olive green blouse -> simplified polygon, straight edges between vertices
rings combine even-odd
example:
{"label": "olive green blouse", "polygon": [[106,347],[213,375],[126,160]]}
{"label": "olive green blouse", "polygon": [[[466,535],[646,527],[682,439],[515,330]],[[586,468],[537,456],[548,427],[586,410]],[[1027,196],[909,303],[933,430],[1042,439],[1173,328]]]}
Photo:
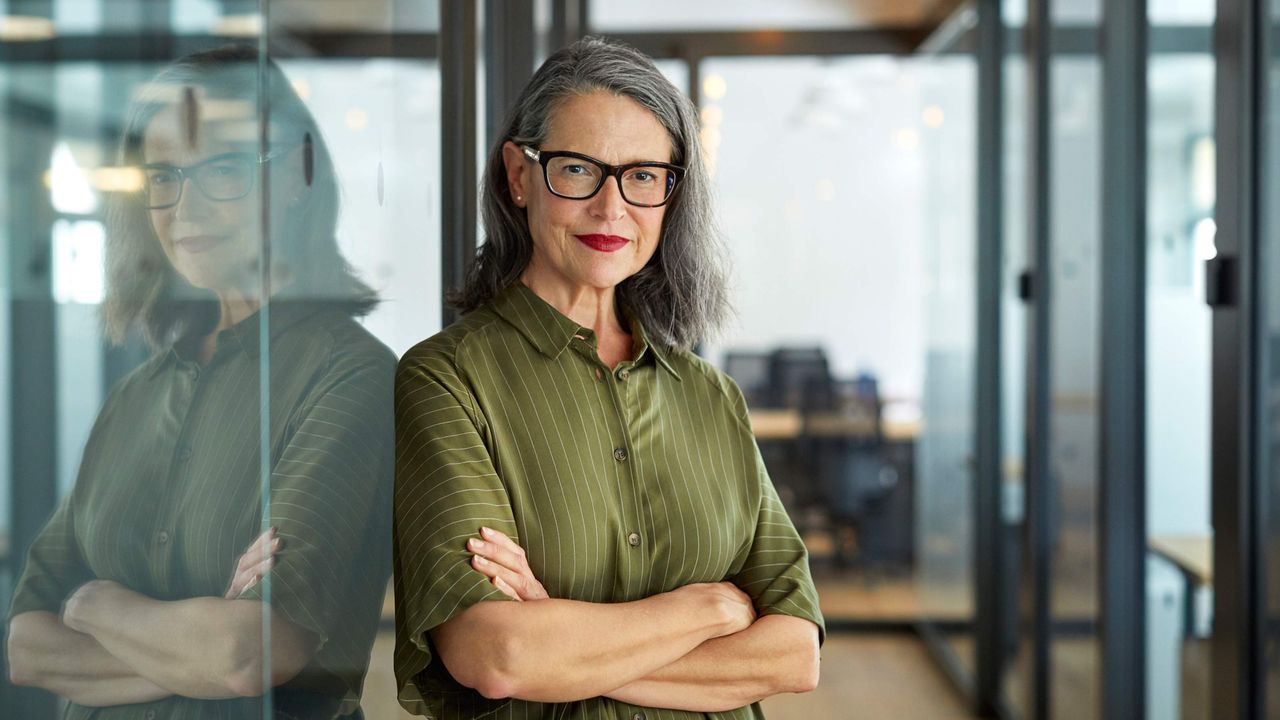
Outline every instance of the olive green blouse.
{"label": "olive green blouse", "polygon": [[[262,401],[268,402],[268,520],[284,543],[269,577],[272,606],[322,640],[316,655],[298,677],[273,691],[274,717],[326,718],[356,710],[390,568],[391,410],[394,355],[346,314],[301,303],[278,303],[270,308],[269,384],[260,383],[259,313],[220,333],[212,360],[201,367],[181,343],[151,358],[112,389],[92,429],[74,486],[33,543],[9,615],[39,610],[57,613],[72,590],[90,579],[110,579],[159,601],[225,595],[237,560],[263,529]],[[102,708],[70,706],[66,717],[169,719],[261,717],[262,699],[201,700],[175,696],[157,702]],[[261,601],[266,581],[247,589],[240,597]]]}
{"label": "olive green blouse", "polygon": [[602,697],[556,705],[513,700],[491,701],[454,681],[434,650],[428,632],[478,602],[506,598],[469,564],[465,542],[485,524],[511,536],[525,549],[532,569],[552,597],[595,602],[630,602],[693,583],[732,580],[753,598],[759,614],[787,614],[823,625],[805,548],[780,503],[759,455],[741,392],[728,377],[691,353],[660,347],[633,321],[633,357],[612,370],[598,359],[595,335],[558,312],[518,281],[494,301],[410,350],[401,360],[396,380],[396,471],[394,547],[397,640],[395,663],[400,702],[409,711],[435,718],[633,718],[639,713],[648,720],[762,717],[758,706],[710,714],[639,708]]}

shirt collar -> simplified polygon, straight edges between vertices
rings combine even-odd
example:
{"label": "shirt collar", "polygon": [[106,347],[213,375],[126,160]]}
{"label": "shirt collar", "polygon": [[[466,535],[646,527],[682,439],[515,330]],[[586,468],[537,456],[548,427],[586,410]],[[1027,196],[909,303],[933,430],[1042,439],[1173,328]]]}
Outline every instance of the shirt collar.
{"label": "shirt collar", "polygon": [[[240,350],[256,360],[260,355],[260,326],[263,310],[260,309],[231,327],[217,333],[215,356],[225,352],[227,347]],[[266,305],[268,328],[271,340],[275,340],[287,329],[324,308],[327,304],[295,300],[277,300]],[[184,337],[171,344],[149,371],[149,377],[153,377],[172,362],[180,362],[184,360],[178,348],[185,350],[191,345],[191,338]]]}
{"label": "shirt collar", "polygon": [[[497,314],[518,330],[528,342],[547,357],[556,358],[568,346],[575,336],[591,338],[593,333],[589,328],[584,328],[558,311],[517,279],[495,298],[491,305]],[[624,313],[630,324],[633,335],[633,347],[650,350],[657,361],[679,381],[680,377],[667,357],[668,352],[652,341],[642,324],[629,312],[624,309]]]}

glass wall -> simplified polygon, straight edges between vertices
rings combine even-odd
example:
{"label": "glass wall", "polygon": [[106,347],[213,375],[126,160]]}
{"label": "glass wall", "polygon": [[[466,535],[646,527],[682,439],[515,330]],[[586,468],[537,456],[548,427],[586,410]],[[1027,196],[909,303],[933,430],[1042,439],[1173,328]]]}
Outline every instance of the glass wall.
{"label": "glass wall", "polygon": [[[23,672],[81,672],[55,705],[50,694],[6,687],[5,704],[23,718],[53,717],[65,703],[74,718],[101,704],[94,717],[157,717],[184,714],[326,716],[357,711],[363,683],[369,718],[397,716],[383,607],[390,570],[391,381],[397,355],[440,328],[440,80],[434,58],[404,52],[389,36],[434,31],[436,9],[428,3],[386,3],[356,14],[336,3],[275,3],[265,16],[255,3],[62,2],[9,4],[3,24],[7,52],[0,77],[2,291],[0,412],[6,432],[0,481],[4,605],[15,613],[8,662]],[[58,647],[47,668],[28,651],[41,641]],[[265,694],[271,672],[295,677]],[[128,41],[103,41],[126,31]]]}
{"label": "glass wall", "polygon": [[1074,52],[1055,41],[1067,33],[1094,35],[1097,29],[1098,11],[1079,2],[1054,3],[1051,22],[1055,39],[1050,70],[1051,99],[1050,106],[1051,168],[1049,206],[1051,229],[1051,311],[1049,463],[1054,491],[1050,525],[1051,548],[1050,593],[1050,705],[1054,718],[1096,718],[1099,711],[1098,599],[1097,580],[1099,563],[1097,498],[1098,430],[1100,215],[1101,191],[1100,60],[1094,52]]}
{"label": "glass wall", "polygon": [[[974,326],[974,70],[972,57],[956,55],[925,58],[712,58],[701,63],[703,134],[715,170],[720,219],[734,256],[736,321],[723,337],[703,350],[744,386],[774,481],[806,535],[827,616],[839,621],[896,622],[926,618],[960,629],[972,620],[972,429]],[[965,632],[952,636],[957,654],[972,673],[972,639]]]}
{"label": "glass wall", "polygon": [[1027,717],[1033,638],[1021,601],[1019,584],[1025,563],[1026,431],[1027,330],[1030,306],[1022,297],[1021,280],[1029,268],[1028,222],[1029,132],[1027,61],[1025,53],[1025,5],[1018,0],[1006,0],[1002,4],[1002,18],[1007,28],[1004,65],[1003,156],[1004,187],[1002,236],[1004,265],[1001,302],[1002,344],[1000,360],[1003,405],[1001,409],[1002,501],[1002,544],[1005,548],[1007,628],[1007,644],[1002,688],[1003,699],[1013,711]]}
{"label": "glass wall", "polygon": [[[1149,554],[1147,576],[1147,699],[1149,716],[1189,720],[1209,717],[1209,636],[1212,622],[1211,543],[1209,492],[1210,309],[1206,303],[1204,262],[1214,256],[1215,152],[1213,125],[1214,65],[1208,48],[1185,47],[1181,51],[1151,52],[1148,65],[1147,304],[1147,525]],[[1162,0],[1149,4],[1153,36],[1189,26],[1204,28],[1212,23],[1214,3]]]}

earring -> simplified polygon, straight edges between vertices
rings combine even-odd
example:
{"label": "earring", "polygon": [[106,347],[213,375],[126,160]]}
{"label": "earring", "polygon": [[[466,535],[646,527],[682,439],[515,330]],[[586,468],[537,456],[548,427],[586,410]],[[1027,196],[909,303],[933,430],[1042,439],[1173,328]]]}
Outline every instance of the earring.
{"label": "earring", "polygon": [[523,200],[523,198],[521,195],[517,195],[516,197],[516,201],[519,202]]}

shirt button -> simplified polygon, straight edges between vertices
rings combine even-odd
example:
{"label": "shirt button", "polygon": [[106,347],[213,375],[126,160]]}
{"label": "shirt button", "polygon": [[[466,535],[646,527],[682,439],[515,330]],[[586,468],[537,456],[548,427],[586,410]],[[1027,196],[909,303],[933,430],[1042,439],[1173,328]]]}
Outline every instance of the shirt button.
{"label": "shirt button", "polygon": [[157,535],[157,540],[160,544],[164,544],[168,542],[170,537],[167,531],[161,530]]}
{"label": "shirt button", "polygon": [[627,460],[628,456],[627,450],[623,447],[619,447],[614,450],[613,454],[616,461],[623,462]]}
{"label": "shirt button", "polygon": [[156,716],[156,712],[153,710],[148,710],[144,716],[145,720],[155,720]]}
{"label": "shirt button", "polygon": [[632,720],[645,720],[645,714],[642,712],[637,712],[632,715]]}
{"label": "shirt button", "polygon": [[190,460],[192,456],[192,451],[189,446],[185,446],[180,449],[178,456],[178,460],[184,463]]}
{"label": "shirt button", "polygon": [[618,372],[618,376],[620,380],[625,382],[629,379],[630,373],[629,369],[624,369]]}
{"label": "shirt button", "polygon": [[627,541],[630,546],[635,547],[639,546],[641,539],[639,533],[633,532],[627,536]]}

